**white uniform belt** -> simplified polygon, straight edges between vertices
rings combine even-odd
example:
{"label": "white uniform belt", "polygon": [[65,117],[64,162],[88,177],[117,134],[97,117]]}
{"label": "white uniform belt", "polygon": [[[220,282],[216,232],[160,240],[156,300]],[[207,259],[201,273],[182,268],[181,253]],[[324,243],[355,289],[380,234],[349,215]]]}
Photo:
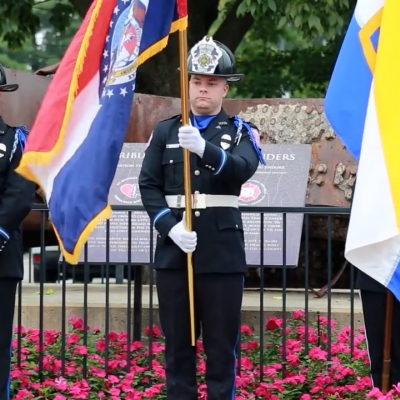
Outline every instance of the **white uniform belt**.
{"label": "white uniform belt", "polygon": [[[226,195],[218,195],[196,194],[192,194],[192,209],[205,209],[211,207],[232,207],[237,208],[239,207],[238,196]],[[170,208],[185,208],[185,195],[170,195],[165,197],[167,203]]]}

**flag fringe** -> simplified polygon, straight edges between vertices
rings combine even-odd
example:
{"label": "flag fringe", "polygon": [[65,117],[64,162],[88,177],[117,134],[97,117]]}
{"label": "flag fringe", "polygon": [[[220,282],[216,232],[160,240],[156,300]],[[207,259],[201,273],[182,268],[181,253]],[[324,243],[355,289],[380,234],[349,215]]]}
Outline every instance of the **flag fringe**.
{"label": "flag fringe", "polygon": [[172,23],[171,25],[170,34],[171,34],[179,30],[179,31],[183,31],[187,29],[188,27],[188,17],[186,16],[181,18],[180,18]]}
{"label": "flag fringe", "polygon": [[85,244],[89,239],[92,232],[101,221],[110,218],[112,213],[112,209],[109,203],[102,211],[101,211],[90,221],[82,232],[78,239],[73,252],[69,253],[65,248],[59,234],[58,233],[56,227],[52,224],[56,236],[59,243],[60,248],[61,252],[65,259],[68,264],[74,265],[78,264],[82,250]]}
{"label": "flag fringe", "polygon": [[155,55],[160,52],[167,46],[169,39],[169,35],[178,31],[183,31],[187,29],[188,25],[188,21],[187,17],[184,17],[172,22],[171,27],[169,34],[157,42],[152,45],[147,49],[140,54],[137,60],[135,67],[138,67]]}

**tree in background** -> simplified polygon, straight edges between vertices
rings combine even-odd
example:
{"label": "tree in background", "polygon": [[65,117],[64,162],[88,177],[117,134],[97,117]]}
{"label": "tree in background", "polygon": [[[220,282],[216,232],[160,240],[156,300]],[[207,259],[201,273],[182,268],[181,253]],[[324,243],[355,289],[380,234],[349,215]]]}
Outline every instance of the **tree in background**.
{"label": "tree in background", "polygon": [[[27,1],[14,1],[13,7],[9,6],[2,0],[0,3],[0,13],[12,16],[6,24],[4,20],[0,20],[0,62],[10,68],[14,68],[20,70],[35,71],[45,66],[56,64],[61,59],[73,36],[81,23],[81,18],[75,10],[71,6],[66,7],[55,0],[35,2],[29,7],[23,6]],[[26,22],[33,21],[38,24],[28,29],[30,25],[19,19],[24,12],[29,12]]]}
{"label": "tree in background", "polygon": [[[234,51],[238,62],[238,69],[247,75],[243,83],[234,87],[231,93],[232,97],[323,97],[346,28],[357,0],[327,0],[321,1],[297,0],[188,0],[189,20],[188,42],[189,48],[206,34],[211,34]],[[33,70],[58,62],[90,5],[92,0],[0,0],[0,12],[4,18],[0,19],[0,44],[2,48],[0,60],[10,67]],[[168,47],[139,68],[137,91],[142,93],[171,96],[179,96],[179,75],[177,68],[179,64],[177,35],[171,35]]]}

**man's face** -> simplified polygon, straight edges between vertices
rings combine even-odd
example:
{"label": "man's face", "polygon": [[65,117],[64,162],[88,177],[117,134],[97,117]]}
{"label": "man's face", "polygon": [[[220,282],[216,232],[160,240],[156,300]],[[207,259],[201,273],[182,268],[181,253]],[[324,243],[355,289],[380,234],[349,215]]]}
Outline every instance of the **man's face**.
{"label": "man's face", "polygon": [[223,99],[227,93],[229,88],[225,78],[209,76],[193,75],[189,82],[189,94],[192,110],[194,114],[203,115],[210,115],[217,114],[221,108]]}

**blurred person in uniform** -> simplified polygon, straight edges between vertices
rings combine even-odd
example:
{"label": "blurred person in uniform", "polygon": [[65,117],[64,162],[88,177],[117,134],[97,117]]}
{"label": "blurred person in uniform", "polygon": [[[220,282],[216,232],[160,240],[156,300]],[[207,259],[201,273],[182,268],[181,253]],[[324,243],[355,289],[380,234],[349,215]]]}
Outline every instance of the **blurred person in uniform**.
{"label": "blurred person in uniform", "polygon": [[[191,344],[187,265],[187,253],[193,253],[195,322],[197,339],[201,334],[207,359],[206,368],[207,400],[231,400],[235,398],[236,350],[239,341],[240,319],[246,262],[243,224],[238,202],[242,185],[254,175],[260,162],[266,164],[259,147],[259,134],[256,127],[236,116],[229,116],[221,106],[229,88],[229,83],[239,81],[243,75],[235,73],[235,57],[226,46],[206,36],[190,50],[187,61],[189,74],[190,126],[181,126],[181,114],[160,122],[153,129],[145,154],[139,180],[142,201],[153,225],[158,233],[154,264],[158,297],[161,328],[165,337],[166,385],[166,400],[198,400],[196,373],[196,350]],[[184,211],[185,207],[183,165],[183,149],[188,149],[190,154],[193,207],[193,232],[186,230]]]}
{"label": "blurred person in uniform", "polygon": [[[362,304],[365,327],[365,334],[370,362],[370,370],[373,386],[382,390],[382,381],[383,365],[386,310],[387,288],[362,271],[358,270],[356,285],[360,291],[360,296]],[[400,302],[394,297],[393,304],[392,331],[391,344],[391,362],[390,371],[389,388],[400,383]]]}
{"label": "blurred person in uniform", "polygon": [[[23,279],[24,268],[23,261],[23,249],[21,224],[30,211],[35,193],[35,184],[27,180],[15,172],[21,160],[23,149],[26,139],[27,131],[25,127],[11,127],[0,117],[0,291],[1,295],[0,318],[0,400],[10,400],[10,379],[11,347],[16,291],[18,283]],[[18,88],[18,84],[8,84],[4,68],[0,63],[0,96],[5,92],[15,92]]]}

